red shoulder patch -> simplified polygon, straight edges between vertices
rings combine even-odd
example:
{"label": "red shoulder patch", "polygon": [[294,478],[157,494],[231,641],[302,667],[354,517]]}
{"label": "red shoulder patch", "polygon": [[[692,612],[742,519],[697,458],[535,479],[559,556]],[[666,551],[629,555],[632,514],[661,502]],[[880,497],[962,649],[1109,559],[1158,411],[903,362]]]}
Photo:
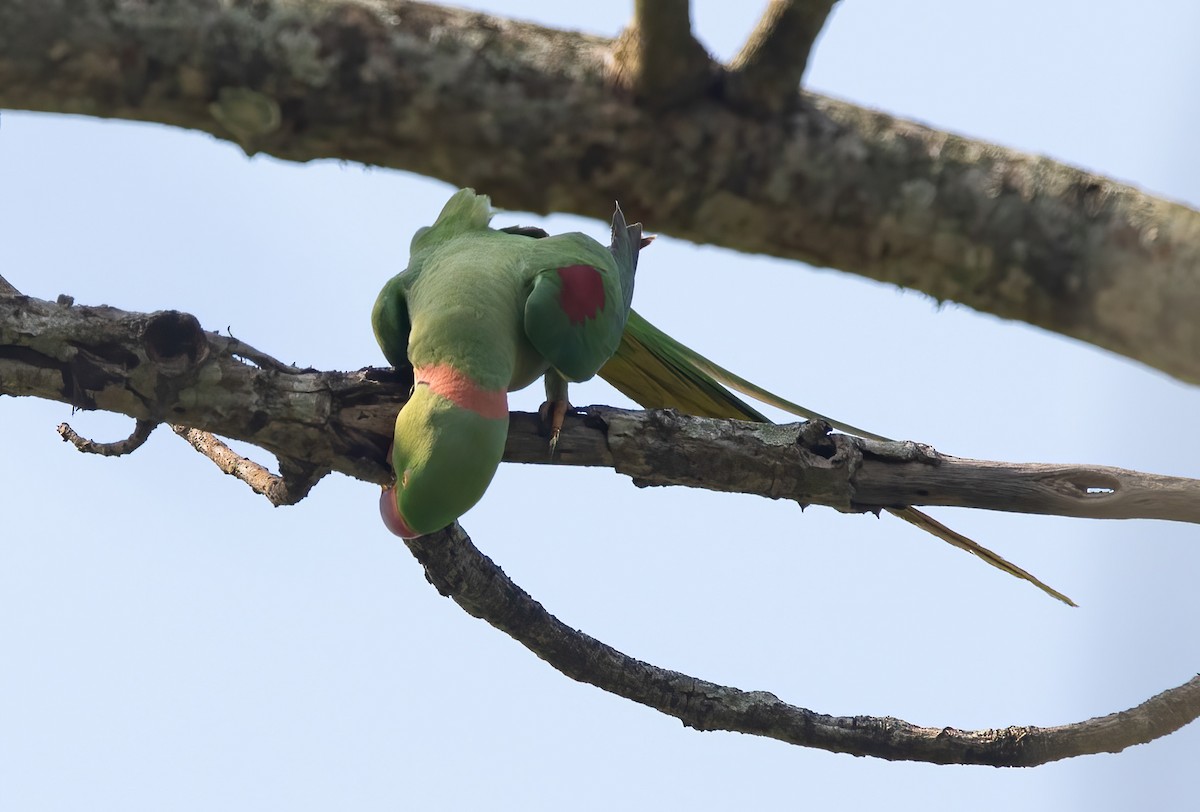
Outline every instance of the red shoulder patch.
{"label": "red shoulder patch", "polygon": [[606,302],[602,276],[597,268],[583,264],[568,266],[556,269],[562,283],[558,302],[572,325],[583,324],[588,318],[594,318],[605,306]]}

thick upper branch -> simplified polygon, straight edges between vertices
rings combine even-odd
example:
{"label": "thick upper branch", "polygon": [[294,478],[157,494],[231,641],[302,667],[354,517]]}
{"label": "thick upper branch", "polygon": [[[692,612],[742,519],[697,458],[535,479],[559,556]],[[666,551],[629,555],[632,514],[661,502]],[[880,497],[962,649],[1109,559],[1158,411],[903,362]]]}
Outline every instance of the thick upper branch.
{"label": "thick upper branch", "polygon": [[35,0],[11,0],[0,6],[0,106],[146,120],[202,130],[295,161],[335,157],[400,168],[484,189],[501,205],[534,211],[571,211],[600,218],[617,197],[654,229],[680,237],[830,266],[906,286],[1095,343],[1196,383],[1200,378],[1200,213],[1118,183],[1041,158],[944,133],[830,99],[803,94],[793,112],[748,118],[719,96],[719,85],[685,106],[656,112],[612,81],[612,41],[423,4],[262,0],[253,7],[216,0],[169,0],[151,5],[85,0],[66,6]]}

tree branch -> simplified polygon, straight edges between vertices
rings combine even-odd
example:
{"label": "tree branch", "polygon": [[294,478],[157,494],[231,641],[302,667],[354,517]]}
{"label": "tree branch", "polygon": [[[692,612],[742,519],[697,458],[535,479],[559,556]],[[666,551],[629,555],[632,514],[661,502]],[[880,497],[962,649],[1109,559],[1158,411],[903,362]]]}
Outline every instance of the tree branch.
{"label": "tree branch", "polygon": [[[1143,473],[1105,466],[996,462],[952,457],[913,442],[882,442],[810,429],[821,421],[779,425],[702,418],[667,410],[631,411],[599,406],[589,408],[589,422],[603,432],[607,450],[586,463],[577,449],[571,459],[576,464],[601,464],[610,459],[615,471],[629,475],[637,486],[677,485],[795,500],[803,505],[822,504],[850,513],[899,506],[957,506],[1012,512],[1104,519],[1151,518],[1200,524],[1200,480]],[[570,446],[576,435],[565,433],[561,445]],[[535,454],[525,462],[541,462]]]}
{"label": "tree branch", "polygon": [[[202,330],[194,316],[173,310],[141,315],[112,308],[64,305],[24,296],[0,297],[0,394],[39,397],[128,415],[140,421],[185,426],[257,445],[281,459],[281,471],[297,483],[286,491],[298,499],[312,486],[308,479],[332,470],[384,486],[393,478],[385,457],[397,412],[412,384],[410,373],[370,369],[347,373],[296,370],[237,340]],[[1153,518],[1200,523],[1200,481],[1097,466],[1043,465],[989,462],[949,457],[914,443],[884,443],[828,433],[821,423],[774,425],[699,418],[667,410],[640,412],[593,406],[586,417],[569,415],[554,458],[550,460],[536,415],[512,414],[506,461],[612,467],[642,485],[683,485],[826,505],[845,512],[863,512],[904,505],[943,505],[1095,518]],[[251,480],[270,474],[256,464],[219,452],[218,466]],[[262,488],[281,488],[261,478]]]}
{"label": "tree branch", "polygon": [[281,458],[318,471],[335,470],[365,481],[387,484],[392,476],[384,460],[395,416],[411,385],[411,375],[373,369],[354,373],[299,371],[237,340],[203,330],[194,316],[176,311],[133,313],[112,308],[62,305],[26,296],[0,297],[0,394],[37,397],[64,402],[81,409],[103,409],[142,420],[188,426],[256,445]]}
{"label": "tree branch", "polygon": [[308,464],[293,461],[288,465],[281,461],[281,475],[274,475],[264,467],[238,454],[209,432],[177,425],[170,428],[199,452],[210,459],[221,471],[246,483],[253,491],[262,495],[276,507],[295,504],[302,500],[327,472]]}
{"label": "tree branch", "polygon": [[718,67],[692,33],[690,17],[690,0],[635,0],[635,19],[613,44],[611,69],[614,81],[620,86],[630,89],[639,103],[658,109],[689,102],[703,95],[717,74]]}
{"label": "tree branch", "polygon": [[[170,418],[253,443],[280,456],[282,479],[237,455],[205,431],[174,428],[221,466],[278,504],[302,497],[322,471],[338,470],[368,481],[387,483],[390,477],[384,458],[396,410],[412,381],[387,370],[332,373],[297,371],[236,340],[203,331],[194,317],[173,311],[148,314],[48,302],[18,295],[0,298],[0,394],[36,396],[132,415],[143,426]],[[773,695],[722,686],[636,660],[558,621],[476,549],[456,525],[408,544],[435,586],[472,614],[505,631],[564,674],[669,714],[695,729],[739,731],[838,752],[931,762],[1029,766],[1081,754],[1115,751],[1168,734],[1200,716],[1200,677],[1127,711],[1063,727],[970,731],[920,727],[892,718],[826,716],[788,704]],[[840,509],[861,510],[863,493],[889,493],[881,486],[863,488],[875,469],[898,465],[928,474],[962,462],[970,472],[977,463],[938,457],[930,449],[910,443],[879,443],[826,434],[823,425],[778,426],[691,418],[668,411],[640,413],[596,407],[587,418],[572,416],[560,443],[560,463],[612,465],[631,474],[639,484],[698,484],[730,490],[733,476],[760,487],[768,475],[772,482],[763,495],[817,501],[819,496]],[[1125,494],[1124,472],[1107,469],[1106,478],[1072,469],[1047,481],[1069,483],[1058,496],[1068,505],[1093,503],[1077,492],[1098,486]],[[545,458],[545,444],[534,415],[514,415],[507,459]],[[694,471],[713,469],[702,481]],[[693,456],[704,447],[703,465]]]}
{"label": "tree branch", "polygon": [[1079,338],[1144,362],[1189,382],[1200,378],[1200,212],[1053,161],[952,135],[830,99],[802,93],[792,113],[749,118],[711,93],[664,112],[639,104],[611,82],[612,41],[430,5],[397,1],[384,9],[346,0],[303,3],[261,0],[250,15],[237,4],[167,0],[151,5],[82,0],[68,7],[36,0],[8,0],[0,9],[0,32],[0,107],[147,120],[201,130],[280,157],[300,161],[333,157],[399,168],[486,190],[500,205],[538,212],[567,211],[603,218],[616,197],[658,231],[696,241],[840,268]]}
{"label": "tree branch", "polygon": [[789,704],[768,692],[743,690],[713,683],[637,660],[561,622],[530,596],[475,547],[457,523],[441,532],[406,542],[433,585],[469,613],[509,635],[563,674],[680,719],[684,725],[701,731],[724,730],[774,738],[788,743],[861,756],[946,764],[976,764],[996,766],[1033,766],[1079,755],[1114,752],[1167,735],[1200,717],[1200,675],[1129,710],[1072,724],[1053,727],[1017,726],[996,730],[971,731],[917,726],[891,717],[834,717]]}
{"label": "tree branch", "polygon": [[123,440],[107,443],[98,443],[80,435],[70,426],[66,423],[59,424],[57,430],[64,441],[69,442],[77,448],[80,452],[96,454],[103,456],[122,456],[131,453],[139,448],[144,444],[158,424],[154,421],[144,420],[137,420],[133,431],[130,436]]}
{"label": "tree branch", "polygon": [[725,81],[726,97],[738,107],[755,112],[778,114],[794,107],[799,97],[797,92],[814,44],[837,0],[771,0],[758,25],[743,48],[730,64]]}

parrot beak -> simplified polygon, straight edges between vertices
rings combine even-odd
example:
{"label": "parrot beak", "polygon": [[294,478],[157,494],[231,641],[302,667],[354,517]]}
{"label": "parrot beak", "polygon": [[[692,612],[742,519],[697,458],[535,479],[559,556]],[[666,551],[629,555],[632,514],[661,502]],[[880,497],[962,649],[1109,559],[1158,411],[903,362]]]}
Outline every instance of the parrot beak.
{"label": "parrot beak", "polygon": [[423,534],[414,532],[409,526],[401,514],[398,506],[396,488],[393,486],[382,491],[380,499],[380,512],[384,525],[395,535],[405,539],[416,538]]}

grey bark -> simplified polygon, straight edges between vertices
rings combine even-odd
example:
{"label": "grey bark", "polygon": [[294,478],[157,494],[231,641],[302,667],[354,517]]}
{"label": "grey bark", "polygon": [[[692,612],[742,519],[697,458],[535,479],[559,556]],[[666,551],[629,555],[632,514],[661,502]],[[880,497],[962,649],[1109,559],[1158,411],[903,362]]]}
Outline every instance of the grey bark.
{"label": "grey bark", "polygon": [[748,115],[727,97],[721,73],[666,109],[638,102],[631,76],[645,75],[621,62],[610,40],[419,3],[334,0],[316,2],[193,0],[134,5],[90,0],[69,4],[11,0],[0,7],[0,106],[152,121],[204,131],[286,159],[340,158],[410,170],[489,192],[499,205],[538,212],[569,211],[601,218],[616,198],[653,229],[687,239],[829,266],[914,288],[1007,318],[1018,319],[1113,350],[1193,383],[1200,380],[1200,212],[1050,160],[939,131],[814,94],[800,93],[783,113]]}
{"label": "grey bark", "polygon": [[[140,423],[134,436],[143,439],[153,424],[165,422],[251,443],[280,458],[292,487],[207,440],[176,429],[228,473],[240,476],[278,505],[298,501],[326,471],[336,471],[385,486],[394,478],[386,460],[396,414],[411,388],[411,376],[391,370],[366,369],[347,373],[291,368],[239,340],[204,331],[195,317],[181,312],[133,313],[111,308],[61,304],[18,295],[0,295],[0,394],[39,397],[128,415]],[[781,426],[701,418],[666,410],[639,412],[594,406],[586,416],[570,416],[552,459],[536,415],[513,414],[506,461],[612,467],[642,485],[682,485],[825,505],[851,513],[905,505],[947,505],[1097,518],[1155,518],[1200,523],[1200,481],[1102,467],[998,463],[946,457],[915,443],[872,441],[829,433],[821,422]],[[77,437],[76,446],[102,454],[127,443],[97,444]]]}
{"label": "grey bark", "polygon": [[787,426],[701,418],[670,411],[631,412],[607,407],[592,407],[589,414],[602,426],[615,471],[630,475],[639,486],[680,485],[794,500],[802,505],[821,504],[851,513],[900,506],[940,505],[1087,518],[1151,518],[1200,523],[1200,480],[1156,475],[1103,466],[995,462],[952,457],[913,442],[882,442],[839,434],[828,435],[819,420]]}
{"label": "grey bark", "polygon": [[793,744],[862,756],[946,764],[976,764],[996,766],[1033,766],[1075,756],[1120,750],[1171,733],[1200,716],[1200,676],[1153,697],[1134,708],[1072,724],[1050,727],[1021,726],[975,731],[919,726],[892,717],[830,716],[792,705],[765,691],[747,691],[702,680],[638,660],[570,627],[548,612],[475,547],[457,523],[438,533],[407,542],[435,587],[467,611],[513,637],[567,677],[596,686],[680,719],[686,726],[699,730],[723,730],[765,736]]}

